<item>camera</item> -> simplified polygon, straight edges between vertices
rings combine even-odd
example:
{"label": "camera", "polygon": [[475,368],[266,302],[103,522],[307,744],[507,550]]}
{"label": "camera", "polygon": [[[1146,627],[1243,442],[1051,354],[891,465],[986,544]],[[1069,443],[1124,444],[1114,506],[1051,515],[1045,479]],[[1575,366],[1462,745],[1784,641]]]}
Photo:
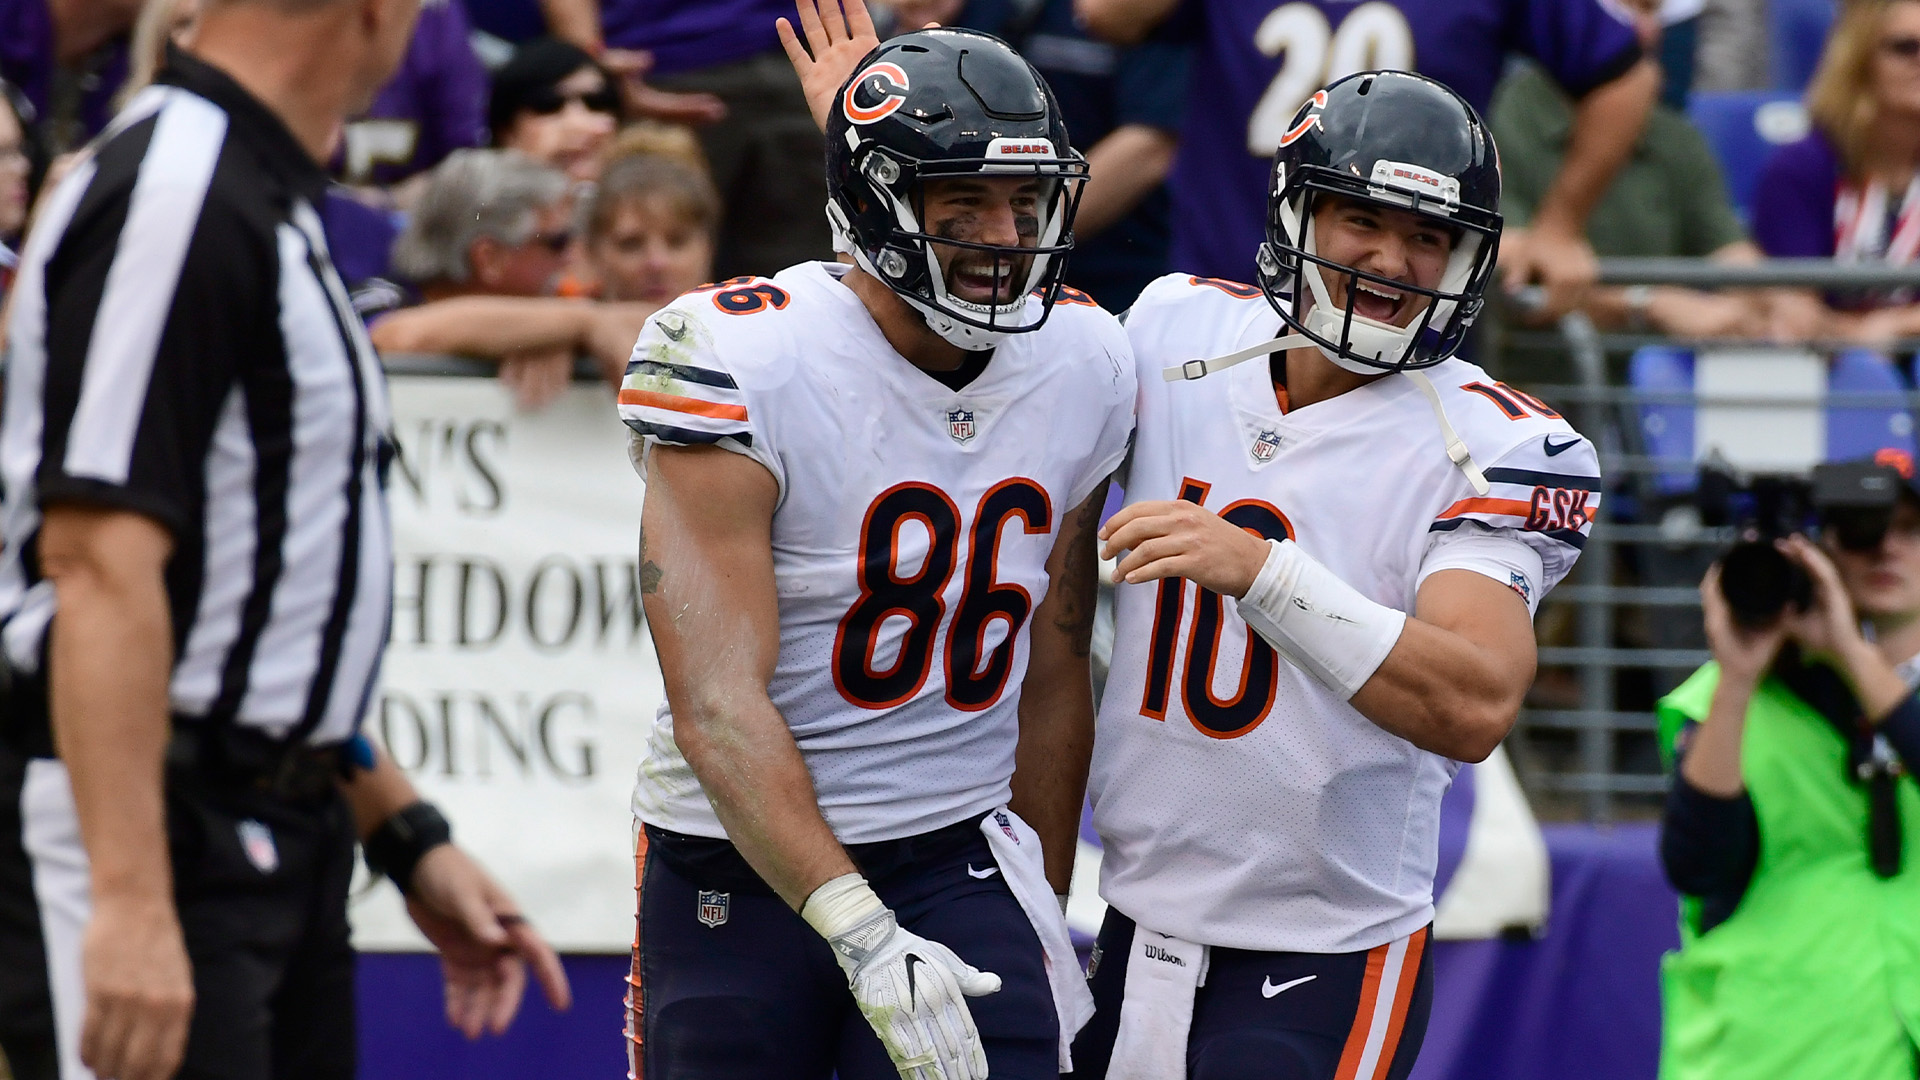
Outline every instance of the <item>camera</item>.
{"label": "camera", "polygon": [[1813,604],[1813,583],[1804,570],[1777,549],[1774,542],[1793,534],[1822,530],[1847,551],[1871,551],[1879,546],[1890,526],[1899,495],[1906,482],[1895,466],[1869,461],[1817,465],[1808,476],[1756,476],[1743,480],[1724,468],[1710,465],[1702,469],[1698,493],[1702,524],[1737,527],[1741,538],[1721,555],[1720,587],[1737,625],[1757,630],[1773,624],[1786,610],[1804,611]]}

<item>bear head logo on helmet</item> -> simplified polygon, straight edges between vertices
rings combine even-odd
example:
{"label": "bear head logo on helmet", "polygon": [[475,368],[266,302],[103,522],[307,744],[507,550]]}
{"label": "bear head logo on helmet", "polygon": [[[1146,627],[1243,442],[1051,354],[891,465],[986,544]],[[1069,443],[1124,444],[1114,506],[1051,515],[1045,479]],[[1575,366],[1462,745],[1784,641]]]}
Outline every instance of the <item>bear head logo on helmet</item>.
{"label": "bear head logo on helmet", "polygon": [[[1071,224],[1088,165],[1070,145],[1059,107],[1042,77],[1008,45],[991,35],[943,27],[894,37],[865,57],[833,101],[827,124],[827,210],[837,247],[917,310],[939,337],[965,350],[988,350],[1008,334],[1036,330],[1050,313],[1072,243]],[[1017,244],[992,243],[929,231],[926,212],[928,187],[960,178],[1030,178],[1016,213]]]}
{"label": "bear head logo on helmet", "polygon": [[[1455,353],[1481,308],[1498,249],[1500,174],[1493,138],[1471,106],[1442,84],[1410,72],[1364,72],[1344,78],[1315,93],[1299,110],[1276,151],[1271,174],[1265,239],[1256,257],[1260,285],[1289,328],[1307,338],[1338,366],[1363,375],[1415,369],[1436,365]],[[1437,280],[1421,283],[1409,272],[1388,276],[1330,258],[1318,230],[1316,213],[1356,204],[1366,211],[1410,214],[1432,224],[1445,261]]]}

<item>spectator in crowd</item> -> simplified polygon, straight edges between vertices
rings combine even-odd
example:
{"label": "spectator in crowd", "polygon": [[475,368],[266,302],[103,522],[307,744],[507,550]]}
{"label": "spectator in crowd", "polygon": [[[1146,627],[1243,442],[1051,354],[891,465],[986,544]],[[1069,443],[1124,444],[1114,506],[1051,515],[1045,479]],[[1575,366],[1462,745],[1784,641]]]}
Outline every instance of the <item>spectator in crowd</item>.
{"label": "spectator in crowd", "polygon": [[[1683,114],[1664,103],[1655,105],[1630,155],[1588,218],[1586,236],[1600,257],[1688,256],[1730,263],[1750,263],[1761,257],[1739,221],[1711,147]],[[1526,224],[1540,206],[1563,163],[1577,103],[1536,64],[1522,61],[1498,88],[1490,120],[1501,154],[1504,214],[1509,223]],[[1685,287],[1596,287],[1581,306],[1602,328],[1657,332],[1681,338],[1758,335],[1766,325],[1762,297],[1751,293],[1714,293]],[[1662,0],[1621,0],[1632,16],[1641,47],[1650,55],[1661,52]],[[1516,377],[1538,377],[1538,372],[1509,371]]]}
{"label": "spectator in crowd", "polygon": [[[1768,255],[1907,265],[1920,253],[1920,0],[1852,0],[1836,22],[1806,98],[1814,129],[1803,139],[1778,149],[1763,167],[1753,206],[1754,236]],[[1794,319],[1822,337],[1876,347],[1920,335],[1920,308],[1911,289],[1820,297],[1810,292],[1784,295],[1778,306],[1796,305]]]}
{"label": "spectator in crowd", "polygon": [[0,303],[4,302],[16,263],[16,251],[24,232],[37,162],[31,121],[32,107],[12,86],[0,79]]}
{"label": "spectator in crowd", "polygon": [[594,53],[604,48],[606,61],[622,75],[635,76],[650,63],[649,83],[670,96],[631,94],[641,112],[661,118],[704,123],[699,136],[724,203],[715,261],[719,276],[771,275],[795,263],[832,257],[824,206],[828,197],[820,170],[810,167],[821,155],[820,137],[799,84],[778,46],[774,20],[793,14],[792,0],[542,0],[554,34]]}
{"label": "spectator in crowd", "polygon": [[706,174],[695,166],[664,155],[641,154],[613,159],[585,205],[585,249],[597,297],[603,301],[638,302],[659,307],[711,278],[714,235],[718,224],[719,198]]}
{"label": "spectator in crowd", "polygon": [[518,151],[535,161],[560,169],[575,181],[593,181],[598,177],[607,144],[621,122],[624,107],[612,78],[586,52],[565,41],[543,37],[517,47],[508,63],[495,72],[486,118],[494,146]]}
{"label": "spectator in crowd", "polygon": [[[105,127],[113,112],[113,100],[128,70],[128,36],[142,8],[141,0],[91,0],[85,3],[60,3],[49,0],[0,0],[0,76],[21,90],[36,109],[51,149],[60,152],[75,148]],[[74,91],[63,108],[56,110],[56,83],[69,83]]]}
{"label": "spectator in crowd", "polygon": [[[425,0],[402,63],[366,112],[346,124],[342,146],[333,159],[333,175],[356,187],[388,188],[430,170],[454,150],[483,145],[487,136],[484,113],[488,89],[487,74],[470,43],[471,30],[462,0]],[[404,208],[418,184],[396,191],[393,201]]]}
{"label": "spectator in crowd", "polygon": [[980,29],[1006,39],[1043,75],[1058,99],[1074,143],[1088,158],[1090,173],[1072,226],[1077,242],[1064,279],[1113,311],[1125,311],[1148,282],[1169,271],[1169,206],[1164,181],[1173,163],[1186,83],[1189,45],[1158,40],[1124,48],[1091,39],[1076,25],[1072,0],[970,0],[957,11],[925,9],[923,0],[916,0],[900,9],[902,27],[940,21]]}
{"label": "spectator in crowd", "polygon": [[363,287],[355,297],[375,345],[384,352],[451,354],[499,361],[501,376],[524,408],[539,408],[568,385],[576,355],[590,355],[610,381],[617,383],[646,315],[659,305],[598,303],[549,295],[572,241],[570,183],[566,175],[509,150],[458,150],[433,171],[406,226],[394,245],[392,267],[406,284],[378,281]]}
{"label": "spectator in crowd", "polygon": [[1306,0],[1283,17],[1263,0],[1074,0],[1090,33],[1120,44],[1143,40],[1152,32],[1200,41],[1192,60],[1194,79],[1180,127],[1183,138],[1168,182],[1172,205],[1172,263],[1180,272],[1251,281],[1257,245],[1263,240],[1268,162],[1313,89],[1363,68],[1410,67],[1451,87],[1484,115],[1507,53],[1533,55],[1578,102],[1563,165],[1526,229],[1507,229],[1501,240],[1502,275],[1509,289],[1530,281],[1545,284],[1547,309],[1555,314],[1572,308],[1596,274],[1594,256],[1585,239],[1587,217],[1630,151],[1659,88],[1658,70],[1642,53],[1632,32],[1603,0],[1395,0],[1358,6],[1338,0]]}
{"label": "spectator in crowd", "polygon": [[1723,592],[1721,567],[1710,570],[1700,590],[1713,660],[1659,704],[1659,732],[1674,775],[1662,829],[1661,854],[1668,877],[1682,895],[1681,946],[1665,960],[1662,1080],[1910,1080],[1916,1067],[1912,1023],[1920,1014],[1920,867],[1912,848],[1920,834],[1920,794],[1911,776],[1920,759],[1920,593],[1920,499],[1905,455],[1881,452],[1890,465],[1849,482],[1854,492],[1900,493],[1890,521],[1855,510],[1825,512],[1820,543],[1797,536],[1781,546],[1813,580],[1813,606],[1757,628],[1736,623]]}

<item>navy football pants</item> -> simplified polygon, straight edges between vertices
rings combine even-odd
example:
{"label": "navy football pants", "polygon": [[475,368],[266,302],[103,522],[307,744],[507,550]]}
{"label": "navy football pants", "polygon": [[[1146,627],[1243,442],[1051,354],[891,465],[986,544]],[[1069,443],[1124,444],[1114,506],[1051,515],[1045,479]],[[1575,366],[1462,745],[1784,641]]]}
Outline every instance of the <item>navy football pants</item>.
{"label": "navy football pants", "polygon": [[[1431,928],[1424,928],[1404,939],[1371,950],[1345,954],[1274,953],[1212,948],[1205,983],[1197,992],[1187,1054],[1189,1080],[1403,1080],[1411,1071],[1425,1032],[1432,999],[1432,964],[1426,948]],[[1098,937],[1090,981],[1096,1004],[1095,1014],[1073,1045],[1074,1076],[1094,1080],[1105,1077],[1116,1035],[1135,924],[1111,907]]]}
{"label": "navy football pants", "polygon": [[[649,829],[641,881],[633,998],[639,1002],[635,1055],[645,1080],[823,1080],[837,1072],[839,1080],[897,1080],[898,1074],[848,991],[847,981],[824,940],[758,878],[728,843]],[[999,993],[966,1000],[983,1041],[993,1080],[1054,1080],[1058,1073],[1058,1027],[1038,936],[1002,878],[975,819],[918,837],[848,849],[903,928],[950,947],[963,960],[1003,979]]]}

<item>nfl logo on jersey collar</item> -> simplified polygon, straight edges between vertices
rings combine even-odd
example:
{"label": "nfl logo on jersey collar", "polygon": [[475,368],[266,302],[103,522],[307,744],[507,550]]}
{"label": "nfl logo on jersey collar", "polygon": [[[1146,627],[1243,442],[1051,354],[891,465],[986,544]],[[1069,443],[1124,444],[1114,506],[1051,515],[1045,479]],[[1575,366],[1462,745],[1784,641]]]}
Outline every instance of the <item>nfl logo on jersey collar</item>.
{"label": "nfl logo on jersey collar", "polygon": [[1259,432],[1250,448],[1250,454],[1255,463],[1266,463],[1272,459],[1281,442],[1278,432],[1271,428],[1266,428]]}
{"label": "nfl logo on jersey collar", "polygon": [[726,892],[702,890],[698,894],[697,918],[700,923],[710,928],[716,928],[728,922],[730,912],[730,893]]}
{"label": "nfl logo on jersey collar", "polygon": [[972,440],[977,433],[974,410],[962,407],[956,407],[946,411],[947,432],[956,443],[964,444]]}

